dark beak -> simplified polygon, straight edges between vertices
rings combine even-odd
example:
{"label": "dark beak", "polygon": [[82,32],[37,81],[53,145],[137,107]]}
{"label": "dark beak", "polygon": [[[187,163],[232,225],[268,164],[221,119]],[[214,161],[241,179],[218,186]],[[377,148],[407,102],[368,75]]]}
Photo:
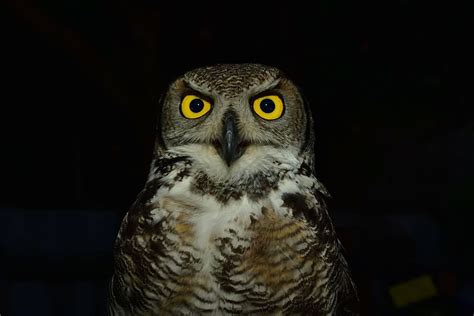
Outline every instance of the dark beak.
{"label": "dark beak", "polygon": [[240,137],[237,126],[236,121],[236,116],[233,111],[229,111],[224,114],[223,131],[222,137],[220,143],[220,150],[218,150],[221,156],[226,162],[228,166],[229,166],[241,156],[243,152],[242,147],[240,144]]}

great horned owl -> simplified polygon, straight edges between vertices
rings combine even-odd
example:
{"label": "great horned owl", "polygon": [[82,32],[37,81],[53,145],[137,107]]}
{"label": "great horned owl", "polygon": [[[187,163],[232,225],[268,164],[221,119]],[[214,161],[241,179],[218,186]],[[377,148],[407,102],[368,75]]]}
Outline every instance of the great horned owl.
{"label": "great horned owl", "polygon": [[145,187],[123,220],[115,245],[115,270],[111,281],[109,309],[110,315],[283,314],[326,315],[356,315],[357,295],[324,201],[328,193],[314,175],[313,131],[312,116],[296,86],[279,69],[257,64],[223,64],[191,70],[171,84],[163,100],[154,157]]}

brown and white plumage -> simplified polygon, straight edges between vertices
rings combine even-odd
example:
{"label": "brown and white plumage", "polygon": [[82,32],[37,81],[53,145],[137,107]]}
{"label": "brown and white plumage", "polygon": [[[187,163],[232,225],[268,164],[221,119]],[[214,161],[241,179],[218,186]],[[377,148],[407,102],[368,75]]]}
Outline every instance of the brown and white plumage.
{"label": "brown and white plumage", "polygon": [[[277,69],[257,64],[219,65],[190,71],[173,83],[164,99],[155,156],[146,185],[124,219],[115,244],[115,269],[110,288],[109,315],[279,314],[356,315],[357,295],[324,201],[328,193],[314,175],[313,130],[311,115],[294,84]],[[264,120],[252,112],[251,100],[266,94],[278,95],[284,102],[285,112],[275,120]],[[185,95],[200,95],[212,102],[212,111],[197,119],[187,119],[179,109]]]}

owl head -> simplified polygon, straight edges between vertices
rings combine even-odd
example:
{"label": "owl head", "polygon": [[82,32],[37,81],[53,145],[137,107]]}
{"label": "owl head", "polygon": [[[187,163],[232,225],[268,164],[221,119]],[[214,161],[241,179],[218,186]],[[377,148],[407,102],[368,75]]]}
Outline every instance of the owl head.
{"label": "owl head", "polygon": [[238,165],[244,168],[253,163],[258,163],[258,157],[269,159],[272,152],[286,152],[295,155],[312,155],[312,122],[311,115],[296,85],[289,79],[279,69],[259,64],[222,64],[190,70],[171,84],[163,100],[159,134],[158,151],[188,148],[187,154],[198,156],[202,160],[204,155],[213,167],[220,165],[230,169]]}

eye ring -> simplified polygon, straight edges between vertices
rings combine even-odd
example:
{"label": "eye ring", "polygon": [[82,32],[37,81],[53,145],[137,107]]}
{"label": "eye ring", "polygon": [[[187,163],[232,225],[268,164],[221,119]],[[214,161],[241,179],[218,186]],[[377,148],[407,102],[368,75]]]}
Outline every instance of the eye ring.
{"label": "eye ring", "polygon": [[252,103],[252,108],[254,112],[261,118],[270,121],[278,119],[283,115],[285,107],[282,99],[279,95],[273,94],[271,95],[266,95],[256,98]]}
{"label": "eye ring", "polygon": [[211,103],[207,100],[203,98],[193,94],[189,94],[184,97],[181,102],[180,107],[180,111],[183,117],[190,119],[195,119],[199,118],[203,116],[211,110]]}

